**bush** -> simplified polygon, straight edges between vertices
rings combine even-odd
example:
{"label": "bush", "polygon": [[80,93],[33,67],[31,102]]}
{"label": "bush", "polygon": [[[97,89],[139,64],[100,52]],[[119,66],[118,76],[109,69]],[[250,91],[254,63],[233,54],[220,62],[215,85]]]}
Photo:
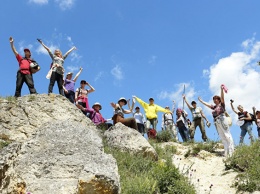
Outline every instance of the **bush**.
{"label": "bush", "polygon": [[161,194],[165,193],[171,194],[175,193],[182,194],[195,194],[195,190],[193,186],[188,183],[188,179],[179,173],[178,169],[173,165],[171,159],[172,153],[176,151],[176,148],[172,146],[169,146],[164,149],[157,146],[154,148],[158,151],[159,159],[157,163],[151,158],[145,157],[145,158],[141,155],[134,155],[127,152],[122,152],[113,148],[105,147],[105,152],[112,154],[117,161],[120,178],[121,189],[123,194]]}
{"label": "bush", "polygon": [[205,143],[204,143],[188,144],[192,146],[192,148],[187,151],[184,156],[186,159],[189,156],[197,156],[200,151],[203,150],[204,150],[211,153],[215,153],[215,149],[216,143],[217,143],[219,142],[210,141]]}
{"label": "bush", "polygon": [[170,131],[168,130],[162,130],[164,131],[157,132],[156,138],[157,142],[168,142],[172,139],[172,135]]}
{"label": "bush", "polygon": [[256,141],[249,146],[241,145],[243,146],[238,146],[232,156],[225,161],[226,169],[233,169],[239,173],[237,176],[233,186],[237,188],[238,191],[246,191],[248,192],[259,191],[260,189],[260,142]]}

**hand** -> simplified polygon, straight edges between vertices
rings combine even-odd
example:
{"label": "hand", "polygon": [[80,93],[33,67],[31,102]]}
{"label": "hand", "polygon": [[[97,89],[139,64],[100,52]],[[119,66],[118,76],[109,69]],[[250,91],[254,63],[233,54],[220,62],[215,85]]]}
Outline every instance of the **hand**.
{"label": "hand", "polygon": [[37,41],[42,44],[42,40],[37,38]]}
{"label": "hand", "polygon": [[9,38],[10,43],[13,43],[14,41],[12,37]]}
{"label": "hand", "polygon": [[137,97],[135,95],[131,95],[133,96],[131,97],[135,99]]}
{"label": "hand", "polygon": [[80,71],[84,70],[82,69],[84,68],[80,67]]}
{"label": "hand", "polygon": [[251,108],[255,111],[257,109],[254,107]]}
{"label": "hand", "polygon": [[202,100],[199,96],[198,99],[201,103],[202,101]]}
{"label": "hand", "polygon": [[183,99],[187,98],[186,97],[185,94],[182,95]]}
{"label": "hand", "polygon": [[110,103],[113,108],[117,107],[116,106],[116,104],[112,102],[113,103]]}
{"label": "hand", "polygon": [[134,104],[136,103],[136,99],[134,97],[132,100]]}
{"label": "hand", "polygon": [[77,49],[74,45],[72,48],[72,50],[76,50]]}

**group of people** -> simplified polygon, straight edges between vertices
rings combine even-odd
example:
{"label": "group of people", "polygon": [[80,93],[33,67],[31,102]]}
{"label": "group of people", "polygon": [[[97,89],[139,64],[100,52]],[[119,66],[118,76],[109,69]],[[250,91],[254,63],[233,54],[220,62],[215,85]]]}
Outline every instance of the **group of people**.
{"label": "group of people", "polygon": [[[203,141],[207,141],[207,137],[205,127],[205,120],[209,128],[211,124],[204,114],[201,107],[198,107],[196,101],[188,102],[185,95],[183,95],[183,100],[191,112],[192,116],[192,122],[187,118],[188,114],[184,109],[176,108],[176,121],[174,121],[175,104],[173,100],[173,109],[171,111],[168,105],[164,108],[155,104],[153,98],[150,98],[148,103],[133,95],[131,107],[130,101],[124,98],[120,98],[117,103],[111,103],[114,113],[112,119],[114,125],[119,122],[138,131],[143,135],[151,129],[156,130],[158,122],[158,112],[163,112],[161,126],[163,130],[169,130],[176,141],[179,141],[178,134],[179,133],[183,141],[194,141],[195,130],[198,126],[201,132]],[[57,82],[60,95],[64,95],[70,102],[75,104],[80,110],[92,120],[95,125],[108,129],[112,124],[108,122],[111,119],[104,119],[100,111],[102,108],[101,104],[97,102],[90,108],[88,98],[88,94],[95,91],[94,87],[90,85],[87,81],[81,79],[80,87],[75,90],[75,84],[83,69],[81,68],[74,78],[72,72],[68,72],[64,79],[64,62],[67,57],[77,47],[72,47],[64,56],[58,48],[52,53],[50,49],[44,44],[42,40],[37,39],[40,44],[47,50],[52,60],[48,77],[50,81],[48,89],[48,94],[52,93],[55,82]],[[230,156],[234,150],[234,143],[229,128],[229,116],[226,112],[224,96],[224,92],[227,92],[227,88],[222,84],[220,88],[221,92],[220,96],[216,95],[213,98],[213,105],[207,103],[199,97],[198,100],[204,105],[212,110],[212,114],[217,132],[224,145],[225,152],[225,156]],[[36,90],[34,86],[33,76],[32,75],[40,70],[40,66],[31,56],[31,51],[27,48],[24,49],[24,57],[18,53],[14,45],[14,40],[11,36],[9,39],[12,51],[15,55],[19,65],[19,70],[17,71],[15,97],[20,97],[23,83],[26,83],[31,94],[37,94]],[[254,121],[257,126],[258,136],[260,139],[260,111],[256,111],[255,107],[253,107],[253,114],[246,112],[240,104],[235,111],[233,104],[234,100],[231,100],[231,108],[238,116],[237,124],[241,127],[240,141],[241,145],[247,132],[252,142],[254,139],[252,133],[252,125]],[[133,112],[136,101],[144,108],[145,116],[140,111],[140,107],[136,106]],[[133,117],[125,118],[124,114],[132,114]],[[128,104],[128,110],[122,107]],[[88,85],[89,89],[85,88]]]}

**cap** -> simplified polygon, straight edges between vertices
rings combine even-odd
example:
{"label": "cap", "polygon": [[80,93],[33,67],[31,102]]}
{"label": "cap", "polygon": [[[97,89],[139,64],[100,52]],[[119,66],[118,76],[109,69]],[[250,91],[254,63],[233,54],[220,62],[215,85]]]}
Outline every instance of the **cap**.
{"label": "cap", "polygon": [[198,104],[194,101],[192,101],[191,104],[193,105],[194,104]]}
{"label": "cap", "polygon": [[66,75],[66,76],[74,74],[72,72],[68,72]]}
{"label": "cap", "polygon": [[149,97],[149,101],[153,100],[151,101],[153,101],[155,100],[151,97],[150,99]]}
{"label": "cap", "polygon": [[80,84],[86,84],[87,82],[85,80],[81,80]]}
{"label": "cap", "polygon": [[122,101],[126,104],[125,105],[127,104],[127,100],[123,97],[122,97],[118,100],[118,104],[121,100]]}
{"label": "cap", "polygon": [[26,51],[31,53],[29,49],[27,48],[25,48],[24,51],[25,53]]}
{"label": "cap", "polygon": [[100,103],[98,102],[97,102],[93,104],[92,108],[94,108],[94,106],[99,106],[101,111],[102,107]]}

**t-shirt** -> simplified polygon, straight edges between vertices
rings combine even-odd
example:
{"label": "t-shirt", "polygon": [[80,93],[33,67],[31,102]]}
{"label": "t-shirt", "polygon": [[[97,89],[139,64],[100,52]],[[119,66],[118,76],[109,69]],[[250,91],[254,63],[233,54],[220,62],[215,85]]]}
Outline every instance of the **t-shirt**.
{"label": "t-shirt", "polygon": [[19,68],[21,73],[26,74],[31,74],[30,69],[30,63],[31,63],[30,59],[24,59],[19,53],[18,55],[17,53],[16,58],[19,64]]}
{"label": "t-shirt", "polygon": [[142,113],[140,111],[139,113],[135,112],[133,115],[136,121],[136,123],[138,123],[143,124],[144,122],[144,117]]}
{"label": "t-shirt", "polygon": [[213,106],[215,105],[211,105],[211,109],[213,110],[212,113],[213,117],[215,118],[220,115],[224,113],[225,111],[225,104],[223,103],[218,103],[220,104]]}
{"label": "t-shirt", "polygon": [[257,121],[257,127],[260,128],[260,119],[255,120]]}
{"label": "t-shirt", "polygon": [[49,54],[53,61],[52,60],[53,65],[57,64],[61,66],[62,67],[53,67],[52,70],[53,72],[57,72],[59,74],[63,75],[64,71],[63,73],[63,67],[64,61],[66,58],[66,56],[61,57],[63,58],[57,56],[50,52],[49,53]]}
{"label": "t-shirt", "polygon": [[73,80],[65,79],[64,87],[67,89],[65,90],[72,91],[74,92],[75,82]]}
{"label": "t-shirt", "polygon": [[190,112],[191,110],[193,120],[199,118],[203,117],[202,116],[201,114],[202,108],[201,107],[197,107],[195,108],[190,108]]}
{"label": "t-shirt", "polygon": [[123,108],[118,105],[120,104],[115,105],[119,107],[114,110],[114,114],[118,114],[122,116],[123,118],[124,116],[124,109]]}
{"label": "t-shirt", "polygon": [[[80,102],[84,101],[83,98],[86,98],[87,98],[88,90],[84,88],[82,89],[83,88],[78,88],[77,87],[76,92],[78,92],[77,98],[79,99],[76,101]],[[80,98],[81,96],[82,98]]]}
{"label": "t-shirt", "polygon": [[[238,119],[244,118],[247,117],[247,113],[249,112],[245,111],[244,112],[240,113],[242,112],[238,112]],[[244,123],[251,122],[253,121],[245,120],[244,119]]]}

